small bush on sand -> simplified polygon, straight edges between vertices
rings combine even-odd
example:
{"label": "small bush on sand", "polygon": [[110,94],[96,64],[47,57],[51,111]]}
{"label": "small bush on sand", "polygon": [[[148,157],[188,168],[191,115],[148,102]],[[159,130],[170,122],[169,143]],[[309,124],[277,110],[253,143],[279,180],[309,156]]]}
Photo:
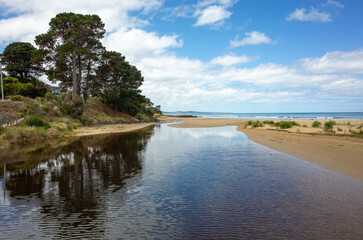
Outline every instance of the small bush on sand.
{"label": "small bush on sand", "polygon": [[299,126],[299,124],[297,122],[293,121],[282,121],[277,124],[275,124],[276,127],[280,127],[280,129],[284,129],[291,128],[294,126]]}
{"label": "small bush on sand", "polygon": [[275,125],[274,121],[270,120],[267,120],[263,121],[263,124],[266,124],[274,126]]}
{"label": "small bush on sand", "polygon": [[312,125],[313,128],[319,128],[321,125],[322,124],[318,121],[314,121]]}
{"label": "small bush on sand", "polygon": [[260,127],[264,127],[263,123],[259,121],[254,121],[256,122],[253,122],[252,126],[253,128]]}
{"label": "small bush on sand", "polygon": [[335,121],[329,121],[325,123],[324,128],[325,131],[330,132],[328,131],[333,131],[333,126],[337,124],[336,123]]}

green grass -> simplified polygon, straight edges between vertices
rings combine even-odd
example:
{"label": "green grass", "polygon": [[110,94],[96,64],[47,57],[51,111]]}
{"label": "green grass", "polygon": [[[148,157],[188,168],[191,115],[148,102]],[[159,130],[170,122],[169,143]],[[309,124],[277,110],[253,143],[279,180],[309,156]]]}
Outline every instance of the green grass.
{"label": "green grass", "polygon": [[275,123],[275,126],[281,129],[285,129],[292,128],[294,126],[300,126],[297,122],[293,121],[280,121],[282,122]]}
{"label": "green grass", "polygon": [[274,121],[270,120],[267,120],[263,121],[263,124],[266,124],[274,126],[275,125]]}
{"label": "green grass", "polygon": [[0,134],[1,136],[4,132],[5,134],[5,128],[2,126],[0,126]]}
{"label": "green grass", "polygon": [[319,128],[321,125],[322,124],[318,121],[314,121],[312,125],[313,128]]}
{"label": "green grass", "polygon": [[39,128],[43,128],[47,129],[51,127],[50,126],[49,122],[48,122],[42,118],[38,116],[28,116],[22,121],[20,125],[22,126],[35,127]]}
{"label": "green grass", "polygon": [[254,121],[256,122],[253,122],[252,126],[253,128],[260,127],[264,127],[263,123],[259,121]]}
{"label": "green grass", "polygon": [[334,121],[329,121],[327,122],[326,122],[324,126],[324,130],[327,132],[332,132],[333,130],[334,125],[336,125],[336,122]]}

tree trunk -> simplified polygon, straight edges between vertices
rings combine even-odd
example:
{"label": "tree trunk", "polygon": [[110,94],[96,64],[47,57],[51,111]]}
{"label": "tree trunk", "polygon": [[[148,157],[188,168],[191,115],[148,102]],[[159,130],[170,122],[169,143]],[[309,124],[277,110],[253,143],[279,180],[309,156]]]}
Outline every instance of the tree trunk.
{"label": "tree trunk", "polygon": [[78,90],[77,73],[77,61],[76,56],[77,58],[75,51],[73,51],[72,64],[72,76],[73,84],[72,82],[73,87],[72,92],[72,96],[74,96],[78,94]]}

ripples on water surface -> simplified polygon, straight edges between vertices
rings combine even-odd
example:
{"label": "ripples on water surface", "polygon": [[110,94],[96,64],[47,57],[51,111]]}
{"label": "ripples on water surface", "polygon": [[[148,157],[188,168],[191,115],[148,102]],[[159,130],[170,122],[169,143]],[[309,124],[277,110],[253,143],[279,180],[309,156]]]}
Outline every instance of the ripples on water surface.
{"label": "ripples on water surface", "polygon": [[124,239],[219,239],[252,239],[291,238],[316,239],[361,239],[363,235],[363,184],[339,174],[328,171],[254,143],[233,127],[198,129],[176,129],[162,125],[145,131],[124,135],[112,135],[85,137],[68,144],[58,145],[49,144],[22,154],[17,151],[2,156],[0,198],[0,239],[83,238]]}

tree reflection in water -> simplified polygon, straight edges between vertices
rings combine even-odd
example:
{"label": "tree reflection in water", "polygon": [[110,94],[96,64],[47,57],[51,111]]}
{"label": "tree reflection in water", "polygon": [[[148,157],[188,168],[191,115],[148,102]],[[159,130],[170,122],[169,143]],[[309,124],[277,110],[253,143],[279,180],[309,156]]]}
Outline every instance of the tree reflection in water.
{"label": "tree reflection in water", "polygon": [[[87,236],[87,229],[92,228],[92,234],[103,232],[102,222],[107,219],[103,211],[108,203],[107,195],[121,188],[125,184],[125,179],[134,176],[142,168],[142,153],[153,133],[153,126],[143,131],[126,134],[103,135],[80,138],[67,145],[63,145],[55,149],[50,145],[45,145],[40,148],[19,155],[19,151],[14,151],[15,155],[3,153],[0,161],[12,160],[12,162],[5,164],[1,163],[0,171],[2,176],[6,166],[7,177],[5,185],[6,199],[10,206],[16,206],[16,200],[35,197],[40,199],[40,209],[43,225],[48,227],[46,231],[53,235],[55,229],[62,237],[66,237],[64,229],[77,227],[78,231],[71,230],[73,235],[79,232],[83,237]],[[13,162],[12,158],[23,159],[19,162]]]}

